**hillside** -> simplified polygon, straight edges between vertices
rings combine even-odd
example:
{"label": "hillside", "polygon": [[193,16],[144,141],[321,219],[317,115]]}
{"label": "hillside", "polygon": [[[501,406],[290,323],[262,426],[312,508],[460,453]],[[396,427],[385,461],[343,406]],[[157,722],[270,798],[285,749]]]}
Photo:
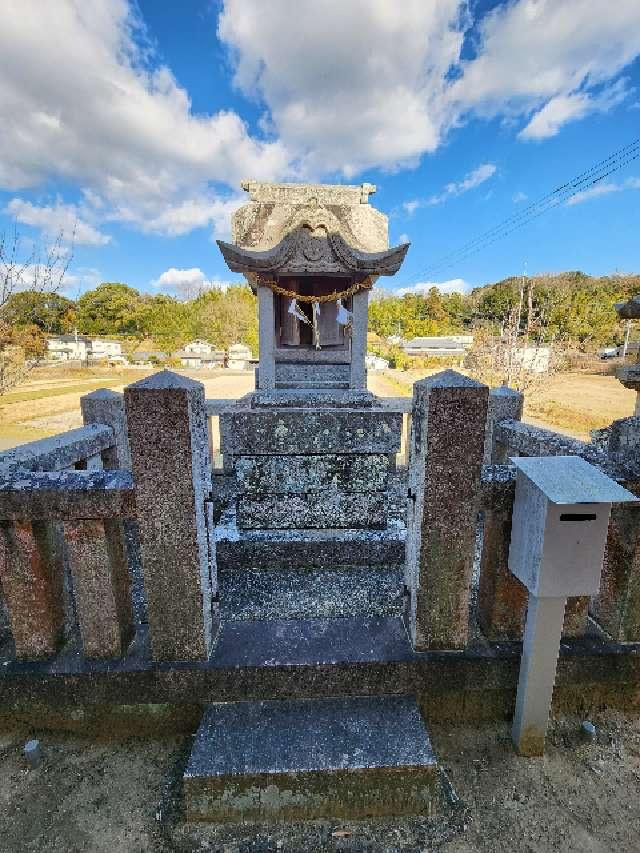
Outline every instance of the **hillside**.
{"label": "hillside", "polygon": [[406,337],[462,332],[479,327],[497,329],[520,299],[520,287],[525,284],[521,324],[526,325],[528,318],[528,297],[531,290],[532,319],[542,327],[543,337],[564,340],[587,350],[593,350],[605,344],[622,341],[624,326],[618,319],[613,305],[640,292],[640,274],[594,277],[578,271],[570,271],[524,278],[512,277],[474,289],[470,294],[442,294],[434,287],[425,295],[409,294],[399,297],[388,291],[378,291],[370,307],[370,329],[383,337],[396,333]]}

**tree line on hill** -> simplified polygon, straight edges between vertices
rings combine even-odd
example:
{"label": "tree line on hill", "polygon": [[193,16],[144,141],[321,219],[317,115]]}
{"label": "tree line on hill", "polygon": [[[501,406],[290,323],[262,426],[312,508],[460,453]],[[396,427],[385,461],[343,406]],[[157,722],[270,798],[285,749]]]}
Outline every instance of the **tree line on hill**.
{"label": "tree line on hill", "polygon": [[409,294],[399,297],[385,291],[379,291],[371,301],[369,312],[369,328],[382,337],[396,335],[408,339],[419,336],[444,335],[482,329],[495,334],[518,305],[521,289],[531,293],[531,301],[525,300],[520,316],[522,327],[530,325],[534,315],[543,340],[563,341],[586,351],[593,351],[606,344],[623,342],[624,326],[618,319],[614,305],[640,292],[640,275],[622,275],[595,277],[577,271],[542,275],[529,278],[511,277],[490,285],[477,288],[465,295],[458,293],[444,294],[433,288],[425,295]]}
{"label": "tree line on hill", "polygon": [[[74,301],[58,293],[27,291],[15,292],[0,309],[1,334],[12,335],[28,355],[41,355],[48,335],[77,331],[87,335],[120,337],[132,351],[139,342],[153,340],[158,349],[171,350],[194,338],[203,338],[222,350],[238,340],[258,352],[257,301],[248,286],[242,285],[207,291],[191,299],[182,301],[170,296],[145,294],[125,284],[109,282],[88,291]],[[640,292],[640,275],[592,277],[580,272],[566,273],[535,276],[525,282],[530,298],[519,314],[523,326],[529,323],[528,311],[535,312],[536,324],[545,340],[563,341],[591,352],[604,345],[621,342],[624,331],[613,306]],[[396,335],[403,338],[480,331],[496,334],[519,301],[523,283],[521,277],[513,277],[474,290],[468,294],[443,294],[434,287],[425,294],[408,294],[401,296],[382,290],[373,290],[369,311],[369,330],[384,338]]]}

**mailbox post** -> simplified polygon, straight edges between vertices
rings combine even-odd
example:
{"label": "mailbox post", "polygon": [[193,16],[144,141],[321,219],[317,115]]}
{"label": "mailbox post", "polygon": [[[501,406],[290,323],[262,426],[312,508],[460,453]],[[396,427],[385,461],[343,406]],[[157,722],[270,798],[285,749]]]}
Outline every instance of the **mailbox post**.
{"label": "mailbox post", "polygon": [[554,685],[566,600],[570,596],[592,595],[598,593],[611,504],[638,500],[635,496],[581,458],[574,456],[520,457],[511,460],[517,469],[516,488],[508,569],[528,588],[529,598],[512,735],[517,752],[526,756],[542,756]]}

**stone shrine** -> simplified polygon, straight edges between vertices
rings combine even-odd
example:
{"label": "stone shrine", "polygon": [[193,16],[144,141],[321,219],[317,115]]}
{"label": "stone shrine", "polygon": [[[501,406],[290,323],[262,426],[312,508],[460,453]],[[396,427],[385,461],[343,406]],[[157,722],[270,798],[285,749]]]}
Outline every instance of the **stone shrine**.
{"label": "stone shrine", "polygon": [[[640,702],[640,501],[626,499],[640,495],[640,416],[616,420],[599,443],[585,442],[522,422],[523,394],[507,387],[493,389],[449,369],[413,383],[413,397],[379,399],[366,389],[367,294],[378,276],[396,273],[409,247],[388,247],[387,218],[368,203],[375,187],[245,183],[250,199],[233,216],[233,242],[219,244],[230,269],[243,273],[259,297],[260,348],[256,390],[239,400],[206,399],[202,383],[169,371],[156,372],[127,387],[123,395],[102,389],[81,398],[84,427],[0,453],[0,721],[15,725],[196,735],[182,779],[183,810],[189,819],[222,821],[368,818],[404,814],[427,815],[442,802],[438,765],[426,730],[429,723],[511,719],[514,710],[520,657],[527,675],[522,706],[534,710],[515,719],[539,725],[534,751],[542,751],[552,682],[555,714],[613,707],[637,709]],[[555,468],[560,485],[572,484],[577,509],[555,527],[556,540],[574,558],[578,534],[591,567],[593,584],[560,589],[569,599],[556,609],[553,662],[535,650],[548,632],[525,613],[539,612],[537,586],[527,583],[511,553],[512,531],[530,531],[535,515],[518,494],[516,467]],[[583,460],[615,487],[610,516],[601,523],[598,549],[574,526],[593,522],[588,486],[566,471]],[[622,318],[638,319],[640,298],[617,307]],[[569,558],[549,562],[554,578],[568,577]],[[628,365],[619,379],[637,390],[637,365]],[[221,454],[212,455],[218,426]]]}
{"label": "stone shrine", "polygon": [[[402,413],[385,410],[379,400],[366,390],[366,352],[369,290],[379,275],[393,275],[402,263],[409,244],[388,248],[387,218],[368,203],[373,186],[275,184],[244,182],[251,199],[233,215],[233,243],[217,242],[231,271],[243,273],[258,296],[260,348],[256,390],[220,416],[221,450],[236,493],[235,516],[227,518],[234,535],[221,531],[218,556],[220,566],[262,562],[255,536],[251,555],[242,547],[247,531],[279,531],[268,538],[264,559],[272,567],[278,565],[277,546],[298,543],[303,531],[326,531],[305,556],[315,566],[362,562],[362,546],[367,537],[382,548],[385,563],[402,563],[403,525],[389,525],[389,493],[394,483],[396,453],[400,450]],[[283,565],[298,568],[286,557]]]}

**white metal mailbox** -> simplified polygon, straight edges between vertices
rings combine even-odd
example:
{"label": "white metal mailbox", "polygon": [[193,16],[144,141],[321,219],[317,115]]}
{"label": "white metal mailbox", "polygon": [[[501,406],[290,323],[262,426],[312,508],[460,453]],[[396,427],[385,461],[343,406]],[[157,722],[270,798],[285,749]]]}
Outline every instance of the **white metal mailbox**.
{"label": "white metal mailbox", "polygon": [[599,588],[611,503],[638,500],[632,494],[579,456],[554,456],[550,457],[516,457],[511,460],[518,470],[509,556],[509,569],[526,587],[536,597],[564,597],[596,594]]}
{"label": "white metal mailbox", "polygon": [[542,756],[554,684],[567,596],[594,595],[599,589],[611,504],[638,500],[635,496],[581,458],[573,456],[519,457],[511,459],[517,470],[509,560],[509,569],[529,590],[529,598],[512,735],[517,750],[521,755]]}

